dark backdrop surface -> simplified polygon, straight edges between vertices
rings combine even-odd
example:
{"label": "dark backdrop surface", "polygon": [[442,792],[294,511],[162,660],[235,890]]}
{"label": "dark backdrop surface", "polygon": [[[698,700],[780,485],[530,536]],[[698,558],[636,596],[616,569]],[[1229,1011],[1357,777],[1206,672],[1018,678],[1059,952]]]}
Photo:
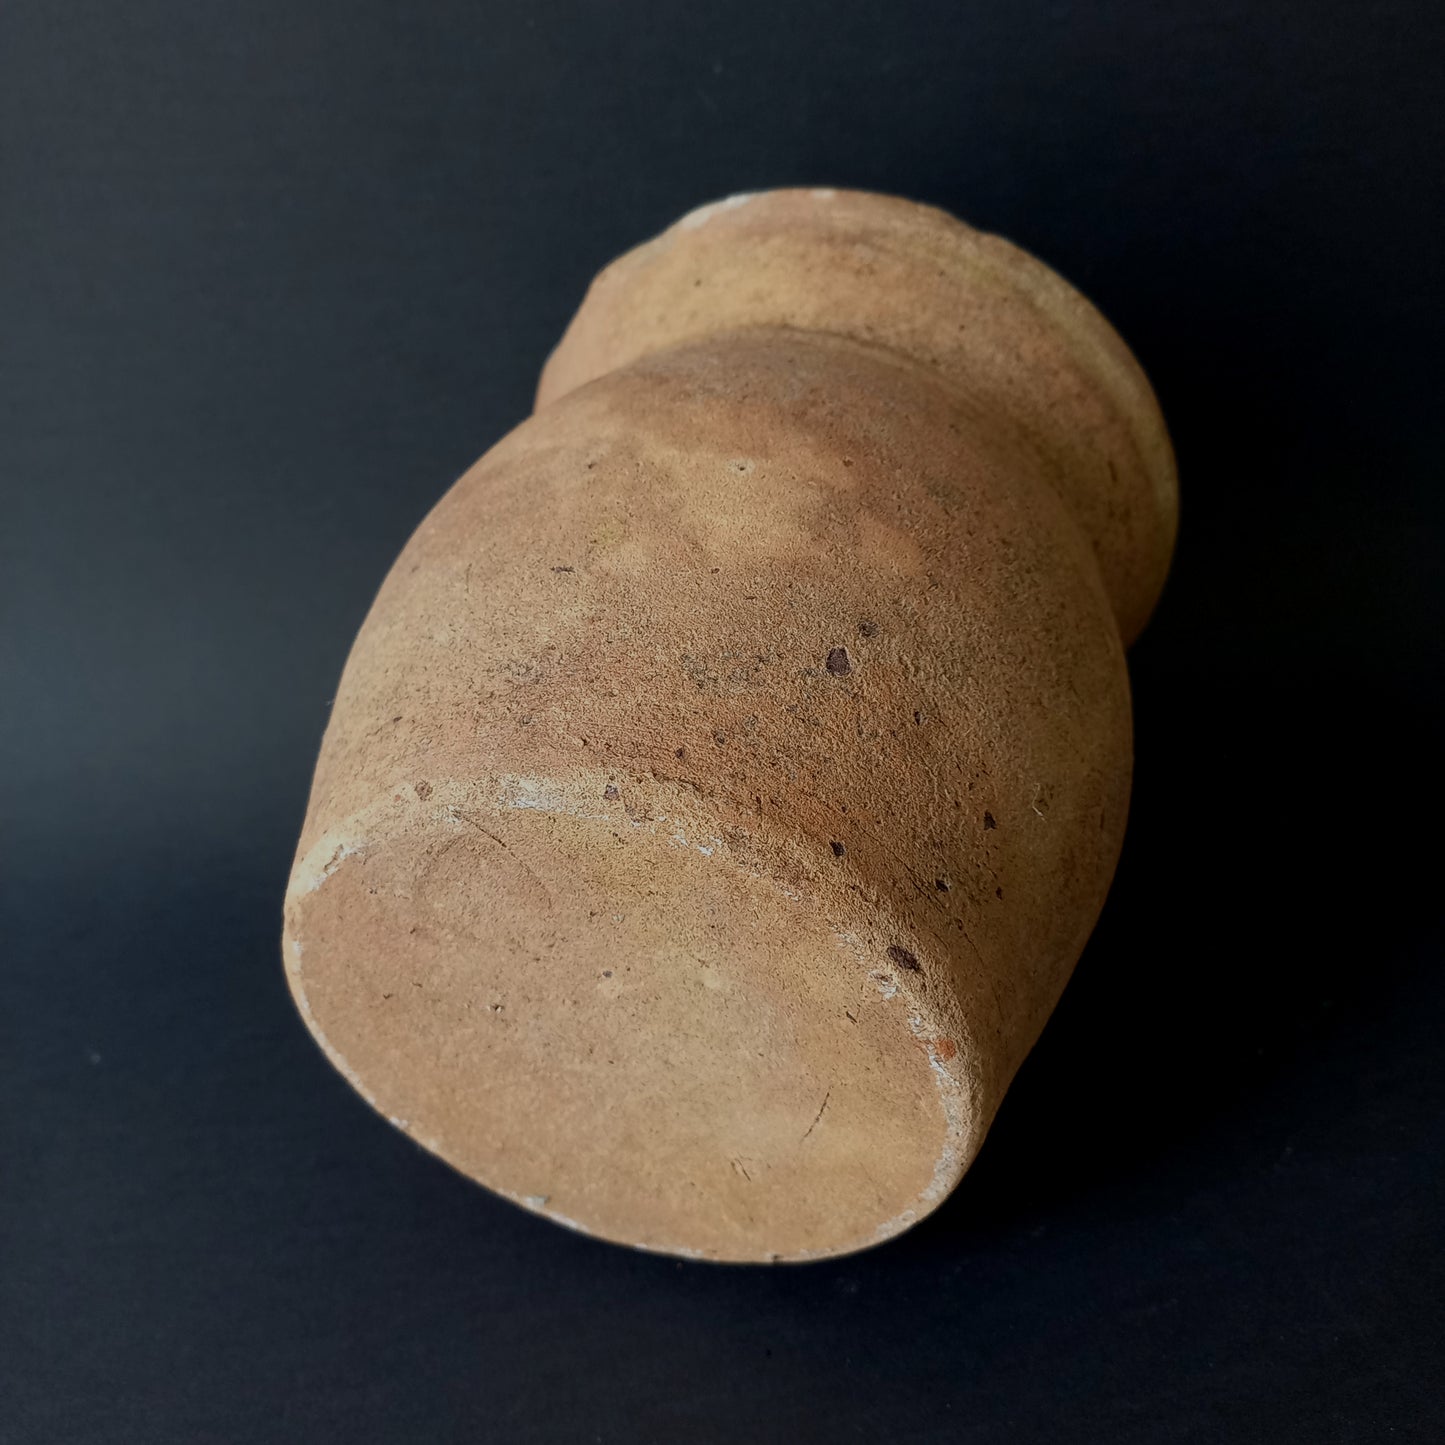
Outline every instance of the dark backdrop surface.
{"label": "dark backdrop surface", "polygon": [[[1442,59],[1445,11],[1431,0],[909,4],[373,3],[369,0],[6,0],[0,11],[0,568],[4,612],[0,1021],[0,1439],[5,1442],[416,1441],[1368,1441],[1445,1439],[1439,750],[1442,728]],[[1139,749],[1132,833],[1103,923],[964,1187],[912,1235],[863,1257],[775,1271],[677,1264],[574,1237],[471,1186],[370,1113],[322,1059],[291,1012],[278,955],[279,905],[317,744],[347,646],[392,556],[447,484],[526,412],[536,371],[596,267],[704,199],[792,182],[885,189],[942,205],[1035,251],[1086,290],[1123,331],[1155,381],[1176,439],[1185,497],[1181,546],[1165,601],[1133,657]]]}

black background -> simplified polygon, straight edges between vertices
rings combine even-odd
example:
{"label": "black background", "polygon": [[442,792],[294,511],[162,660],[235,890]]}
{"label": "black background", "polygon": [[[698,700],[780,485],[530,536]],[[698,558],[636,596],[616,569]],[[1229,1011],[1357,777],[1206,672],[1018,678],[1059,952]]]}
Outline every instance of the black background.
{"label": "black background", "polygon": [[[360,3],[356,0],[5,0],[0,7],[0,481],[3,485],[4,960],[0,980],[0,1439],[7,1441],[1379,1441],[1445,1437],[1439,747],[1445,728],[1442,607],[1442,7],[1433,0],[927,4]],[[279,905],[321,729],[346,648],[392,556],[449,482],[527,411],[537,369],[597,266],[702,200],[792,182],[883,189],[940,204],[1033,250],[1090,293],[1138,351],[1171,420],[1185,489],[1182,540],[1166,599],[1133,657],[1139,750],[1132,832],[1106,917],[975,1168],[949,1203],[911,1235],[863,1257],[773,1270],[680,1265],[576,1237],[489,1197],[372,1115],[322,1059],[291,1010],[278,957]]]}

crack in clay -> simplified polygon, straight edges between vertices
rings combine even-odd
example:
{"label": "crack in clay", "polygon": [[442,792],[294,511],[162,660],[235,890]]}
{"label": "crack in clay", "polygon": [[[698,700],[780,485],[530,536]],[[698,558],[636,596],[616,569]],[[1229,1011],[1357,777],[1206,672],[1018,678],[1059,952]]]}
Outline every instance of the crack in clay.
{"label": "crack in clay", "polygon": [[802,1137],[803,1142],[809,1137],[821,1119],[826,1108],[831,1094],[831,1089],[828,1089],[825,1093],[823,1100],[812,1122]]}

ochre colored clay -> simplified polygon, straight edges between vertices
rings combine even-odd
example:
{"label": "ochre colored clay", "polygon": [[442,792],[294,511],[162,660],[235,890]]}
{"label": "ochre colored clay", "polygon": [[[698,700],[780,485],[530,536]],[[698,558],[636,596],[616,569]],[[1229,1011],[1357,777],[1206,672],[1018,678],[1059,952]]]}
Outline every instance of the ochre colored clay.
{"label": "ochre colored clay", "polygon": [[377,1110],[466,1174],[550,1219],[642,1248],[722,1260],[793,1260],[847,1253],[895,1235],[940,1203],[972,1160],[1009,1082],[1054,1006],[1101,908],[1124,832],[1132,758],[1125,648],[1152,609],[1173,545],[1176,488],[1170,444],[1147,382],[1118,337],[1085,300],[1039,262],[930,208],[862,193],[783,190],[706,206],[602,272],[545,370],[536,413],[489,452],[436,506],[394,565],[352,649],[323,746],[287,902],[284,954],[298,1007],[330,1058]]}

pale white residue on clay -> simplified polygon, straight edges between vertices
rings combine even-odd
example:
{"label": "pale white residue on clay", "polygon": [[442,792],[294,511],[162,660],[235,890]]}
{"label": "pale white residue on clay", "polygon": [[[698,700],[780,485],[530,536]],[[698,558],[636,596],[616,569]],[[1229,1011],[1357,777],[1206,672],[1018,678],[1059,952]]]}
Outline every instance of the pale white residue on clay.
{"label": "pale white residue on clay", "polygon": [[303,949],[299,939],[292,938],[288,941],[286,952],[290,969],[294,972],[299,973],[301,966]]}
{"label": "pale white residue on clay", "polygon": [[537,779],[526,777],[503,779],[502,805],[517,809],[531,809],[552,812],[576,813],[580,812],[559,794]]}
{"label": "pale white residue on clay", "polygon": [[653,1255],[674,1256],[695,1260],[712,1258],[714,1253],[705,1249],[683,1245],[662,1244],[654,1242],[634,1242],[629,1246],[639,1252]]}
{"label": "pale white residue on clay", "polygon": [[[551,783],[531,776],[505,776],[499,780],[500,792],[497,802],[498,806],[521,810],[532,810],[565,815],[588,821],[613,821],[614,814],[588,809],[564,795]],[[629,820],[635,827],[638,820]]]}
{"label": "pale white residue on clay", "polygon": [[837,191],[832,188],[815,188],[810,191],[811,197],[816,200],[827,201],[835,199],[837,195]]}
{"label": "pale white residue on clay", "polygon": [[349,838],[338,839],[333,832],[322,837],[295,868],[288,891],[293,896],[314,892],[335,873],[346,859],[363,852],[368,845],[364,840]]}
{"label": "pale white residue on clay", "polygon": [[[935,1161],[930,1180],[919,1195],[916,1204],[875,1227],[875,1238],[882,1240],[902,1232],[947,1195],[961,1172],[963,1150],[968,1139],[970,1113],[964,1086],[946,1066],[937,1051],[937,1040],[931,1037],[923,1016],[915,1011],[908,1015],[907,1022],[911,1034],[924,1048],[945,1117],[946,1131],[943,1146]],[[894,975],[875,970],[867,974],[883,1000],[892,1000],[900,993],[899,981]],[[860,938],[850,930],[834,929],[834,937],[863,961],[863,949]],[[799,1259],[832,1256],[834,1249],[801,1252],[789,1257]]]}
{"label": "pale white residue on clay", "polygon": [[[499,806],[561,814],[587,821],[603,821],[611,823],[618,821],[614,812],[592,811],[565,796],[552,785],[532,777],[511,776],[499,779],[500,793],[497,802]],[[694,848],[703,856],[710,857],[724,845],[721,837],[704,835],[706,841],[694,843],[684,830],[679,819],[665,813],[659,813],[647,818],[627,818],[630,829],[656,833],[659,827],[672,826],[670,841],[679,846]]]}
{"label": "pale white residue on clay", "polygon": [[[936,1041],[927,1035],[927,1027],[922,1017],[915,1012],[908,1017],[910,1032],[924,1046],[948,1127],[943,1148],[935,1161],[931,1179],[919,1196],[918,1203],[926,1210],[931,1209],[947,1195],[961,1172],[961,1146],[967,1136],[967,1109],[964,1091],[959,1081],[945,1066],[937,1052]],[[902,1232],[919,1218],[918,1209],[910,1208],[876,1227],[876,1235],[880,1240]]]}
{"label": "pale white residue on clay", "polygon": [[543,1215],[546,1219],[579,1233],[592,1234],[591,1230],[584,1224],[549,1207],[548,1202],[551,1196],[522,1196],[519,1200],[515,1200]]}
{"label": "pale white residue on clay", "polygon": [[[706,857],[711,857],[716,849],[723,846],[721,838],[709,837],[706,843],[693,843],[679,826],[671,835],[671,841],[679,846],[695,848],[700,854]],[[660,814],[659,821],[663,822],[676,821]]]}
{"label": "pale white residue on clay", "polygon": [[398,1129],[406,1132],[409,1128],[409,1122],[407,1119],[393,1116],[388,1116],[388,1122]]}
{"label": "pale white residue on clay", "polygon": [[694,229],[703,225],[716,214],[742,206],[754,199],[755,193],[738,193],[697,208],[683,217],[677,224],[678,229]]}

